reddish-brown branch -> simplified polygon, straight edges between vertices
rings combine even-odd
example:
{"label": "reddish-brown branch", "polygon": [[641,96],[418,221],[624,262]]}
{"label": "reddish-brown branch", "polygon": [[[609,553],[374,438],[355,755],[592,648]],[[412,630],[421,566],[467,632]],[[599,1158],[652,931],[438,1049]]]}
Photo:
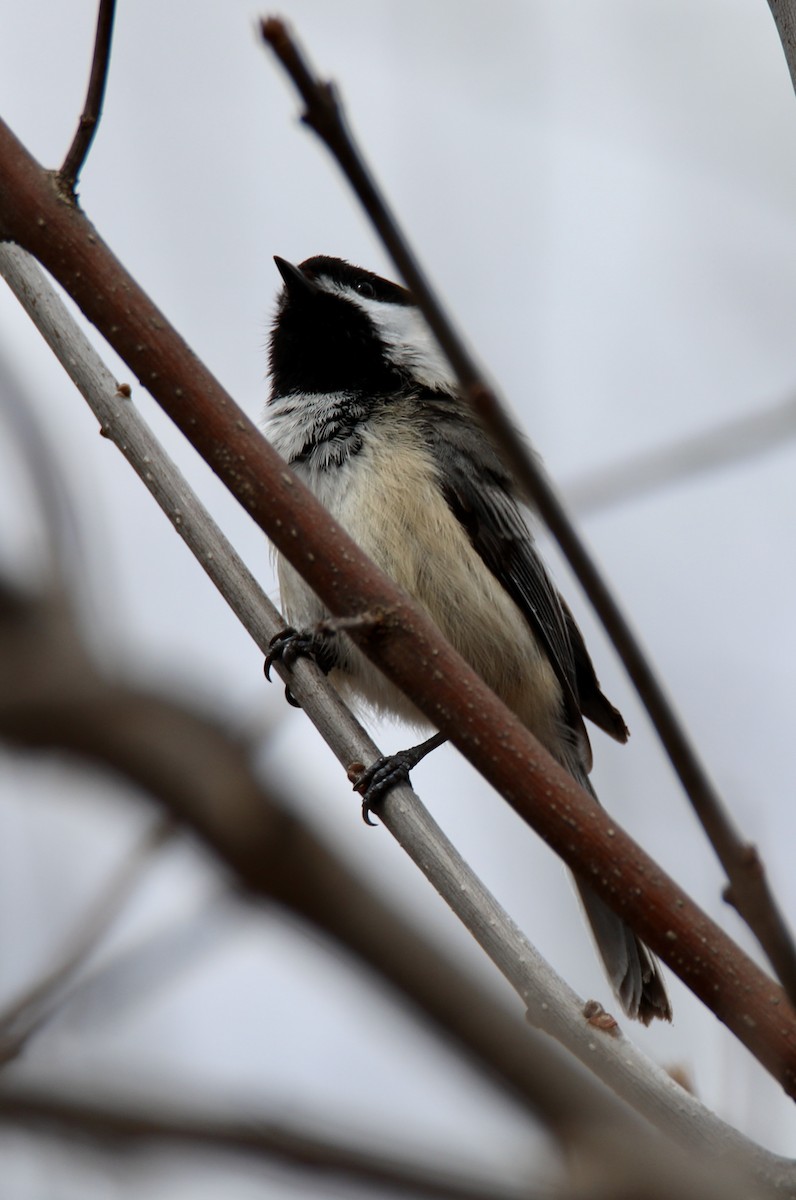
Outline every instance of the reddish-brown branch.
{"label": "reddish-brown branch", "polygon": [[669,965],[759,1059],[791,1095],[796,1096],[796,1017],[782,992],[561,769],[440,636],[435,627],[365,556],[295,477],[111,253],[82,213],[62,199],[53,180],[0,122],[0,235],[17,242],[36,256],[68,292],[281,551],[293,562],[334,614],[349,617],[370,609],[388,614],[380,625],[355,627],[350,633],[387,675],[401,687],[567,863],[632,924]]}

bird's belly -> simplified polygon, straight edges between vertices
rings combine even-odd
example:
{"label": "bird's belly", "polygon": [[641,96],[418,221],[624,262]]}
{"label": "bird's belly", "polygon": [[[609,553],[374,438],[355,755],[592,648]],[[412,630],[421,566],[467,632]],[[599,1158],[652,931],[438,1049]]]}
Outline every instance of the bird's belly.
{"label": "bird's belly", "polygon": [[[432,460],[409,436],[368,442],[360,453],[336,469],[314,473],[302,465],[300,473],[324,505],[377,565],[421,605],[457,651],[536,735],[551,748],[560,732],[561,690],[554,673],[522,613],[473,548],[467,534],[440,492]],[[428,724],[415,707],[345,638],[343,672],[336,672],[341,690],[361,695],[373,707],[391,712],[417,725]],[[278,565],[281,592],[288,619],[296,626],[310,626],[329,615],[320,600],[280,555]]]}

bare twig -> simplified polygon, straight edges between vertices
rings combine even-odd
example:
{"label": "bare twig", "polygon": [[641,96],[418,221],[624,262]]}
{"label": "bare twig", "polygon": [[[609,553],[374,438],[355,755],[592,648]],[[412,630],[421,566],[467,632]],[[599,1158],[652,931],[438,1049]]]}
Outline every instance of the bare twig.
{"label": "bare twig", "polygon": [[[680,1088],[622,1035],[595,1039],[593,1029],[583,1021],[583,1002],[560,979],[519,930],[454,849],[410,787],[402,787],[382,809],[383,822],[524,1000],[529,1022],[554,1037],[620,1096],[668,1135],[753,1159],[759,1179],[796,1182],[796,1168],[751,1144]],[[137,408],[118,386],[37,264],[17,247],[0,247],[0,271],[42,332],[101,423],[145,483],[260,648],[265,650],[282,620],[148,428]],[[308,663],[302,663],[290,678],[290,687],[342,763],[374,759],[379,750],[341,702],[337,691]],[[109,963],[101,976],[116,969]]]}
{"label": "bare twig", "polygon": [[742,840],[628,622],[535,456],[527,448],[438,300],[351,135],[334,86],[316,77],[282,20],[272,18],[262,22],[262,34],[294,82],[307,108],[301,119],[322,139],[347,177],[454,370],[464,395],[468,397],[563,551],[614,644],[642,700],[699,819],[729,879],[730,887],[725,893],[756,935],[793,1003],[796,1006],[796,946],[770,889],[757,850]]}
{"label": "bare twig", "polygon": [[[86,1138],[102,1146],[109,1142],[119,1145],[188,1145],[203,1152],[241,1154],[299,1169],[341,1186],[370,1185],[390,1194],[421,1196],[436,1200],[542,1200],[542,1193],[523,1186],[464,1177],[460,1166],[419,1161],[409,1148],[402,1154],[376,1153],[363,1143],[325,1137],[284,1122],[252,1115],[231,1120],[228,1116],[191,1114],[162,1106],[162,1101],[125,1101],[119,1097],[87,1100],[82,1091],[79,1096],[18,1087],[0,1090],[0,1122],[25,1127],[62,1138]],[[563,1200],[562,1193],[545,1191],[546,1200]]]}
{"label": "bare twig", "polygon": [[[454,849],[411,789],[403,786],[382,808],[382,821],[469,930],[526,1003],[529,1022],[554,1037],[618,1094],[658,1127],[673,1137],[753,1159],[760,1181],[796,1184],[796,1167],[754,1146],[679,1087],[623,1036],[595,1038],[593,1029],[583,1021],[583,1002],[557,976],[519,930]],[[260,648],[265,650],[282,620],[155,438],[124,388],[120,389],[35,261],[16,247],[0,247],[0,270],[99,419],[102,427],[130,462]],[[341,702],[338,693],[310,663],[299,663],[289,682],[307,716],[317,725],[341,763],[374,759],[379,750]]]}
{"label": "bare twig", "polygon": [[[333,615],[346,617],[380,609],[392,616],[380,627],[353,628],[350,637],[398,685],[575,871],[583,875],[612,908],[624,917],[792,1094],[796,1094],[796,1016],[779,989],[570,778],[439,634],[438,629],[396,585],[377,570],[284,463],[115,258],[79,209],[62,201],[49,176],[0,121],[0,234],[25,246],[51,271],[238,499],[320,597]],[[417,670],[417,664],[433,664],[433,670]]]}
{"label": "bare twig", "polygon": [[86,160],[100,120],[109,67],[116,0],[100,0],[93,58],[85,104],[74,138],[58,175],[58,181],[65,195],[74,199],[79,174]]}
{"label": "bare twig", "polygon": [[626,459],[581,475],[563,490],[575,511],[592,513],[623,503],[688,478],[777,449],[796,437],[796,398],[790,398],[715,426],[708,430],[650,450],[642,451]]}
{"label": "bare twig", "polygon": [[77,973],[111,927],[152,861],[153,854],[159,850],[174,831],[174,823],[167,817],[156,821],[113,874],[100,893],[92,902],[86,916],[57,962],[0,1013],[0,1066],[16,1057],[46,1018],[60,991]]}

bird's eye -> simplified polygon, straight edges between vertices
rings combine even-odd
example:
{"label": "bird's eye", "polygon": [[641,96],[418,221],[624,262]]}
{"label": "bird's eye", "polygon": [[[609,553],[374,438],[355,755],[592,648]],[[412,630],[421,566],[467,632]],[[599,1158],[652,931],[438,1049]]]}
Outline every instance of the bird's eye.
{"label": "bird's eye", "polygon": [[365,298],[375,298],[375,290],[373,284],[367,280],[363,280],[356,285],[356,291]]}

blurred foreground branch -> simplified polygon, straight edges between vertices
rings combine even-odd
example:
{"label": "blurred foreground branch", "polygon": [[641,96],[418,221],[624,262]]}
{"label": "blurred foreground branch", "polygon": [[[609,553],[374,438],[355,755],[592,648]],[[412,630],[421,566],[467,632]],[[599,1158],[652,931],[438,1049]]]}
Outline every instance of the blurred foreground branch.
{"label": "blurred foreground branch", "polygon": [[695,1164],[663,1149],[648,1128],[541,1035],[534,1033],[432,945],[423,939],[347,869],[252,771],[249,748],[208,718],[166,698],[101,676],[93,666],[58,600],[23,596],[4,590],[0,593],[0,657],[7,666],[0,680],[0,736],[18,747],[56,749],[110,768],[155,796],[168,812],[186,824],[251,895],[280,904],[328,935],[395,987],[441,1035],[538,1118],[562,1145],[587,1156],[598,1178],[633,1178],[642,1165],[634,1159],[640,1144],[653,1161],[667,1161],[660,1186],[646,1188],[648,1196],[668,1197],[677,1180],[689,1195]]}
{"label": "blurred foreground branch", "polygon": [[[101,1096],[94,1100],[87,1099],[82,1088],[80,1095],[18,1087],[0,1088],[0,1122],[63,1138],[89,1140],[102,1147],[110,1143],[117,1147],[135,1145],[162,1147],[186,1145],[204,1153],[233,1153],[296,1168],[338,1186],[370,1185],[387,1194],[420,1196],[433,1200],[554,1200],[547,1191],[544,1197],[524,1186],[511,1187],[494,1180],[465,1179],[459,1169],[434,1163],[423,1164],[409,1152],[401,1156],[375,1152],[363,1143],[321,1136],[281,1121],[266,1120],[260,1114],[232,1119],[225,1115],[200,1115],[163,1107],[162,1102],[122,1102],[120,1097]],[[557,1190],[555,1200],[567,1200]]]}

